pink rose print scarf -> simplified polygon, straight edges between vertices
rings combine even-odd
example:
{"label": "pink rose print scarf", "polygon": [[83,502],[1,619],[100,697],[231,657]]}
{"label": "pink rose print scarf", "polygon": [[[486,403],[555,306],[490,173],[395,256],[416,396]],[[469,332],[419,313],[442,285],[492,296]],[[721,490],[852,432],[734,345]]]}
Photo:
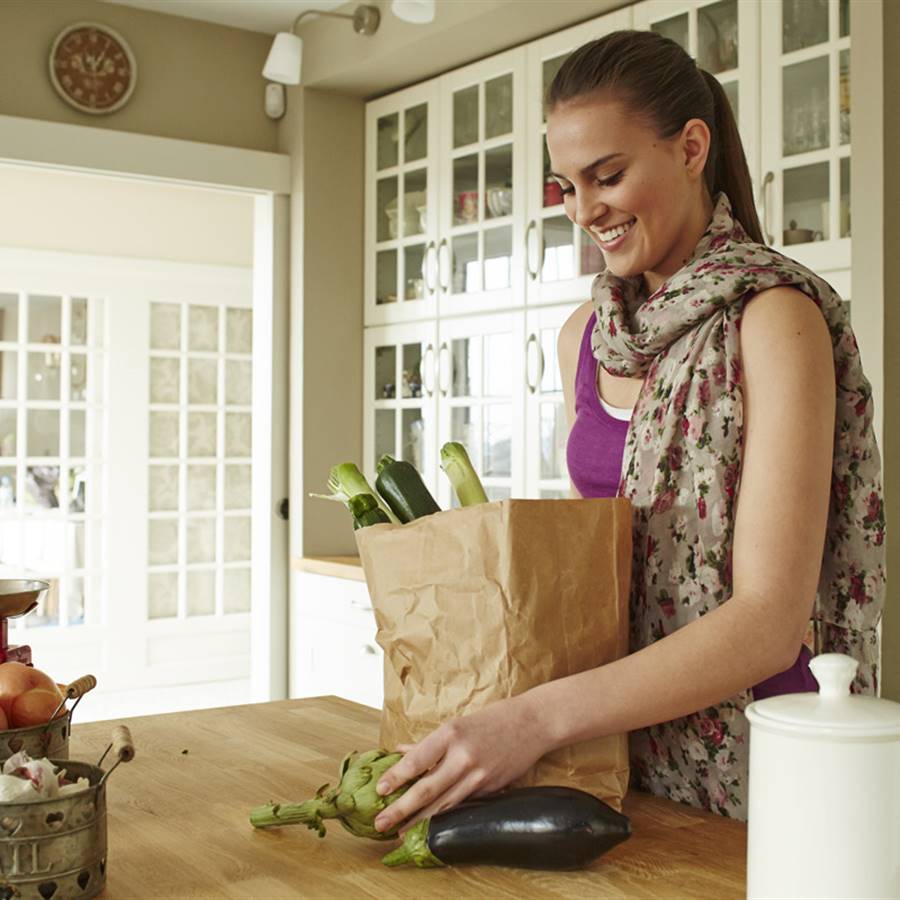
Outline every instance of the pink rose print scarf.
{"label": "pink rose print scarf", "polygon": [[[727,601],[732,592],[732,549],[735,503],[740,486],[743,436],[742,385],[739,327],[745,303],[758,291],[785,284],[805,292],[820,308],[829,326],[834,350],[837,402],[831,499],[820,579],[810,634],[815,652],[843,652],[860,661],[854,691],[874,693],[877,683],[878,648],[877,629],[885,600],[884,523],[880,459],[874,436],[872,390],[862,371],[858,347],[840,297],[827,283],[799,263],[751,240],[733,214],[726,194],[718,194],[709,226],[686,265],[646,299],[641,276],[623,279],[603,271],[594,281],[592,293],[597,319],[591,342],[595,357],[613,375],[645,378],[627,433],[619,495],[630,498],[633,508],[634,547],[631,610],[631,649],[646,646]],[[647,790],[740,818],[746,817],[747,723],[742,711],[752,698],[749,689],[717,707],[632,734],[632,763],[637,782]]]}

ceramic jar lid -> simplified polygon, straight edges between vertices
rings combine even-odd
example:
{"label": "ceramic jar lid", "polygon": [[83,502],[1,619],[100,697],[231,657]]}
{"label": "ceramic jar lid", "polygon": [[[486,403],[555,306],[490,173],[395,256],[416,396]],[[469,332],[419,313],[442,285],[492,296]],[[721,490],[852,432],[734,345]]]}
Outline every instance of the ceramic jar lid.
{"label": "ceramic jar lid", "polygon": [[857,661],[843,654],[829,653],[814,657],[810,662],[810,669],[819,685],[819,692],[798,693],[772,697],[750,704],[745,712],[752,725],[765,730],[821,738],[849,741],[900,740],[900,703],[865,695],[851,695],[850,688],[858,666]]}

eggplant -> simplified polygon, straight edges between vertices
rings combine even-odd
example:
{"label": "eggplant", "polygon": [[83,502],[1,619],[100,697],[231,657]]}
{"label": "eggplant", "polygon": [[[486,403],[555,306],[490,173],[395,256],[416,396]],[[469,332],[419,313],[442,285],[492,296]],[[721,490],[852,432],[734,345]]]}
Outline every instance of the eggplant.
{"label": "eggplant", "polygon": [[401,523],[405,524],[423,516],[439,512],[440,508],[429,491],[416,468],[409,462],[395,459],[388,454],[383,454],[375,465],[377,474],[375,485],[378,492]]}
{"label": "eggplant", "polygon": [[496,865],[521,868],[559,870],[582,868],[630,836],[629,818],[587,792],[563,786],[539,786],[509,790],[488,798],[469,801],[419,822],[405,833],[403,844],[382,859],[383,864],[391,867],[411,863],[420,867],[466,864]]}

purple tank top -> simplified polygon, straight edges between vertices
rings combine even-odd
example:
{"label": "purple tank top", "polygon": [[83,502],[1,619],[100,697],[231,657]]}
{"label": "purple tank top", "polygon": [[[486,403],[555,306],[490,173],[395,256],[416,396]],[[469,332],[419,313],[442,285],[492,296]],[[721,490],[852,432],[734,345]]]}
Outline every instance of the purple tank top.
{"label": "purple tank top", "polygon": [[[575,380],[575,419],[567,441],[567,463],[570,480],[583,498],[616,497],[618,490],[625,443],[629,423],[611,416],[601,405],[597,390],[597,363],[591,350],[591,339],[595,318],[593,313],[587,323],[581,342]],[[811,654],[807,646],[801,646],[799,656],[792,667],[752,687],[754,700],[783,694],[816,691],[818,686],[808,666]]]}

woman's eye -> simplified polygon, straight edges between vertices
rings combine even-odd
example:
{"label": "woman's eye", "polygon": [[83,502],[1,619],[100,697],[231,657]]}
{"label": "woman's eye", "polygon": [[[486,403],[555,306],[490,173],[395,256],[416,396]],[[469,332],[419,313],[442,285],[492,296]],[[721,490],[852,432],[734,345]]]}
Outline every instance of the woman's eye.
{"label": "woman's eye", "polygon": [[613,186],[621,180],[623,174],[622,170],[614,175],[606,179],[598,179],[598,184],[604,187]]}

